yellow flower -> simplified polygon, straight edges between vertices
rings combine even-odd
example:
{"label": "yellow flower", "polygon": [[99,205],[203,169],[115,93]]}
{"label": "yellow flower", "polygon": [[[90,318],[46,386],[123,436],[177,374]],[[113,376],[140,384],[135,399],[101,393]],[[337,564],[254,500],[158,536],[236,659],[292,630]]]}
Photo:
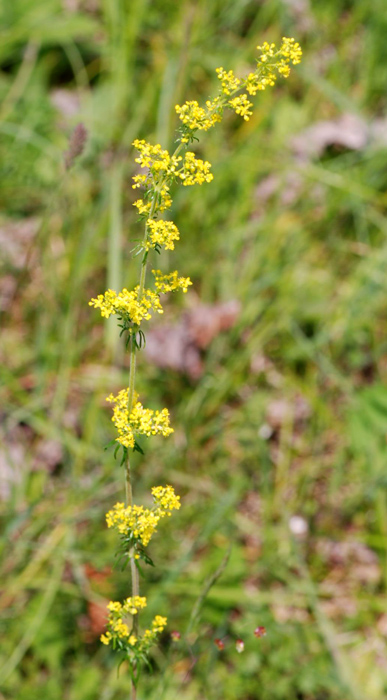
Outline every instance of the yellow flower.
{"label": "yellow flower", "polygon": [[155,631],[159,631],[158,632],[163,630],[167,623],[167,619],[168,618],[158,615],[157,614],[152,622],[152,627]]}
{"label": "yellow flower", "polygon": [[112,638],[111,632],[107,631],[106,634],[102,634],[100,637],[100,640],[103,644],[108,645],[109,645],[110,641]]}
{"label": "yellow flower", "polygon": [[134,596],[126,598],[122,607],[125,612],[128,612],[133,615],[137,614],[139,609],[143,609],[147,606],[147,601],[146,597],[140,596]]}
{"label": "yellow flower", "polygon": [[240,87],[241,83],[240,79],[236,78],[232,70],[230,70],[227,72],[221,67],[216,69],[217,74],[220,81],[221,79],[222,91],[225,95],[229,95]]}
{"label": "yellow flower", "polygon": [[166,293],[172,291],[176,291],[181,289],[184,293],[187,292],[188,286],[192,285],[190,278],[178,277],[178,272],[176,271],[165,275],[159,270],[152,270],[152,272],[155,277],[155,282],[156,288],[159,293]]}
{"label": "yellow flower", "polygon": [[145,248],[148,250],[156,245],[163,246],[167,250],[173,250],[175,241],[179,240],[180,236],[179,232],[175,224],[171,221],[157,220],[147,219],[148,238],[145,244]]}
{"label": "yellow flower", "polygon": [[[155,532],[160,519],[166,516],[170,516],[172,510],[181,508],[180,497],[176,495],[172,486],[168,485],[164,486],[153,487],[151,492],[153,497],[154,506],[151,510],[138,505],[126,506],[122,503],[117,503],[106,515],[106,520],[108,528],[115,528],[121,535],[134,537],[136,539],[140,540],[144,547],[148,545],[151,538]],[[111,612],[118,613],[122,611],[119,603],[110,603],[108,607]],[[125,604],[135,608],[139,602],[128,598]],[[127,608],[131,612],[133,613],[131,609]]]}
{"label": "yellow flower", "polygon": [[238,114],[242,116],[247,122],[252,114],[251,108],[253,105],[248,99],[246,94],[242,94],[230,100],[228,103],[235,111],[237,115]]}
{"label": "yellow flower", "polygon": [[172,486],[168,485],[164,487],[160,486],[154,487],[151,490],[154,502],[160,509],[160,511],[165,511],[166,513],[174,509],[179,509],[181,505],[180,502],[180,497],[176,495]]}
{"label": "yellow flower", "polygon": [[138,395],[134,396],[134,404],[130,413],[128,407],[128,389],[124,389],[119,392],[117,396],[111,394],[107,397],[107,401],[114,404],[112,421],[117,429],[118,437],[116,440],[126,448],[133,448],[135,443],[135,434],[150,436],[155,435],[169,436],[173,431],[169,423],[169,411],[165,408],[160,411],[151,409],[145,409],[138,400]]}
{"label": "yellow flower", "polygon": [[146,607],[147,602],[145,597],[137,596],[133,596],[124,600],[123,604],[116,601],[111,601],[108,606],[109,614],[106,633],[100,636],[100,641],[104,644],[108,646],[112,640],[114,647],[117,642],[119,650],[126,650],[127,652],[142,653],[147,652],[152,645],[157,639],[158,634],[163,631],[167,623],[167,618],[159,615],[156,615],[152,622],[152,630],[146,629],[142,637],[135,636],[123,618],[126,614],[133,616]]}
{"label": "yellow flower", "polygon": [[143,546],[147,545],[156,529],[158,523],[160,519],[160,515],[148,509],[143,508],[143,506],[129,506],[125,508],[123,504],[117,503],[106,515],[107,524],[109,528],[113,527],[117,529],[120,534],[125,535],[131,534],[140,540]]}
{"label": "yellow flower", "polygon": [[149,214],[151,209],[151,204],[150,202],[146,202],[142,199],[137,199],[133,204],[138,210],[140,215]]}
{"label": "yellow flower", "polygon": [[122,618],[117,618],[119,619],[115,620],[111,623],[111,627],[112,631],[116,636],[120,638],[127,637],[129,636],[129,629],[127,625],[122,620]]}
{"label": "yellow flower", "polygon": [[213,176],[210,172],[211,165],[208,161],[204,161],[200,159],[196,159],[195,154],[189,150],[185,154],[183,165],[181,169],[176,173],[182,181],[184,186],[190,186],[196,184],[202,184],[205,182],[210,182],[213,180]]}
{"label": "yellow flower", "polygon": [[97,298],[92,298],[89,305],[100,309],[103,317],[107,318],[115,314],[126,318],[135,325],[140,325],[142,320],[147,320],[151,318],[151,312],[164,313],[158,295],[153,290],[145,289],[140,299],[138,297],[139,286],[137,285],[134,290],[129,291],[125,288],[117,294],[114,290],[108,289],[104,294],[100,294]]}
{"label": "yellow flower", "polygon": [[192,130],[196,130],[197,129],[206,131],[217,123],[221,121],[221,116],[219,108],[221,107],[221,103],[216,99],[212,102],[208,100],[206,103],[206,109],[199,106],[197,101],[187,101],[182,106],[176,105],[175,109],[182,123],[187,126]]}
{"label": "yellow flower", "polygon": [[290,61],[295,65],[299,64],[301,62],[302,54],[302,50],[298,42],[295,42],[294,38],[282,37],[282,44],[280,50],[281,55],[286,59]]}

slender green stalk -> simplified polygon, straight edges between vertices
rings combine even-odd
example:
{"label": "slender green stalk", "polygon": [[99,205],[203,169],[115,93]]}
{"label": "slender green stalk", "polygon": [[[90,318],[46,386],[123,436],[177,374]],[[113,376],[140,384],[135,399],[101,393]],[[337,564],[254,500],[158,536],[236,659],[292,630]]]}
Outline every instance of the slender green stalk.
{"label": "slender green stalk", "polygon": [[[129,376],[128,405],[128,411],[131,412],[133,405],[135,386],[136,362],[136,355],[137,349],[134,334],[131,338],[130,367]],[[132,485],[129,452],[127,452],[125,467],[125,480],[126,502],[126,506],[132,506],[133,500],[133,489]],[[139,574],[134,557],[134,550],[129,551],[130,560],[131,574],[132,597],[139,596],[140,589],[139,584]],[[147,252],[143,258],[140,276],[138,295],[138,299],[141,299],[144,291],[147,268]],[[138,633],[139,622],[137,613],[133,618],[133,633],[136,637]],[[132,680],[132,700],[136,700],[137,695],[135,682]],[[143,243],[145,243],[148,233],[148,226],[145,224]],[[154,195],[150,216],[152,217],[155,207],[156,199]],[[132,671],[136,674],[136,667]]]}

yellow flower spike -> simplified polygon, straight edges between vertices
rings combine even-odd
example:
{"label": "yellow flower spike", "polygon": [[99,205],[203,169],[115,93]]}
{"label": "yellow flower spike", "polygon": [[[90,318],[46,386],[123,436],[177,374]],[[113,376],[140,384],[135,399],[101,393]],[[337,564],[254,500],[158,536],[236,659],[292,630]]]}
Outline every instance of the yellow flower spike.
{"label": "yellow flower spike", "polygon": [[[135,392],[136,352],[143,347],[145,337],[140,325],[155,313],[164,313],[158,296],[168,292],[180,290],[186,292],[192,281],[187,277],[180,277],[176,270],[166,274],[157,269],[153,270],[155,289],[146,289],[145,282],[148,261],[154,251],[173,250],[180,237],[179,230],[172,221],[165,221],[159,218],[160,213],[169,209],[172,203],[170,192],[172,184],[179,183],[185,186],[212,182],[211,164],[185,148],[195,140],[197,131],[207,131],[221,121],[225,108],[231,109],[246,121],[251,117],[253,105],[249,98],[275,85],[278,77],[288,78],[292,65],[298,65],[302,56],[300,45],[292,38],[283,37],[279,48],[273,43],[264,42],[258,49],[257,66],[244,78],[236,77],[233,71],[221,67],[216,70],[219,88],[217,96],[201,106],[193,99],[175,107],[180,123],[176,149],[172,155],[159,144],[152,145],[143,139],[136,139],[132,145],[139,151],[135,160],[140,170],[133,177],[132,189],[143,189],[143,197],[133,202],[140,216],[144,219],[144,235],[135,252],[142,254],[140,284],[131,291],[124,289],[118,293],[110,289],[91,300],[89,304],[99,310],[104,319],[117,314],[123,333],[127,331],[131,349],[129,388],[107,398],[113,409],[112,421],[117,431],[116,441],[125,448],[141,449],[136,443],[136,435],[161,435],[165,437],[173,433],[167,408],[160,411],[144,408]],[[180,508],[180,499],[171,485],[153,487],[151,491],[153,502],[151,507],[132,504],[130,467],[126,460],[127,503],[118,502],[106,514],[107,527],[117,531],[121,539],[119,557],[131,560],[132,580],[132,592],[139,592],[137,560],[142,559],[149,564],[153,563],[145,550],[162,520]],[[122,602],[112,601],[108,604],[109,614],[106,633],[100,637],[102,643],[123,654],[129,664],[134,695],[141,664],[167,624],[167,618],[160,615],[155,616],[149,628],[139,633],[139,614],[146,606],[146,598],[133,594]],[[124,463],[127,456],[124,451]]]}

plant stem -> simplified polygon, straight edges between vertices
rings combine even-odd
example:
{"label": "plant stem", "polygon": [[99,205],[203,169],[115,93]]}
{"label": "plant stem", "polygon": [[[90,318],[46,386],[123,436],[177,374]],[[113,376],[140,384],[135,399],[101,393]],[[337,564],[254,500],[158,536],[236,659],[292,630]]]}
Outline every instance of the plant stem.
{"label": "plant stem", "polygon": [[[136,361],[136,355],[137,349],[134,332],[131,336],[130,364],[129,375],[128,398],[128,418],[133,408],[135,389]],[[132,506],[133,502],[133,492],[129,454],[128,450],[125,462],[125,482],[126,506]],[[132,549],[129,553],[130,558],[131,576],[132,597],[138,596],[140,591],[139,584],[139,574],[134,557],[134,552]],[[137,298],[139,301],[142,297],[144,292],[148,260],[148,251],[146,251],[143,258],[142,263]],[[155,190],[153,197],[148,219],[152,219],[155,211],[157,199]],[[138,612],[133,618],[133,632],[134,636],[138,636],[139,618]],[[136,685],[132,679],[132,685],[131,700],[136,700],[137,696]],[[148,234],[148,226],[146,221],[145,226],[144,235],[142,243],[144,247]],[[173,155],[177,155],[184,146],[180,143],[177,147]],[[161,188],[164,183],[164,178],[158,186]],[[134,675],[136,672],[136,668],[134,664],[133,669]]]}

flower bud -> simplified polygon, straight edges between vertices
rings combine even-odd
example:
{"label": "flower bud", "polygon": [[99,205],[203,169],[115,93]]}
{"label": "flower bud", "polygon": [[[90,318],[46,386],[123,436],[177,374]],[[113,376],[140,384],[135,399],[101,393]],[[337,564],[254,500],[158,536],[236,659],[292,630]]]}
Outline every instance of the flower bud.
{"label": "flower bud", "polygon": [[239,639],[236,640],[236,650],[238,653],[242,653],[244,650],[245,645],[243,640],[239,638]]}

